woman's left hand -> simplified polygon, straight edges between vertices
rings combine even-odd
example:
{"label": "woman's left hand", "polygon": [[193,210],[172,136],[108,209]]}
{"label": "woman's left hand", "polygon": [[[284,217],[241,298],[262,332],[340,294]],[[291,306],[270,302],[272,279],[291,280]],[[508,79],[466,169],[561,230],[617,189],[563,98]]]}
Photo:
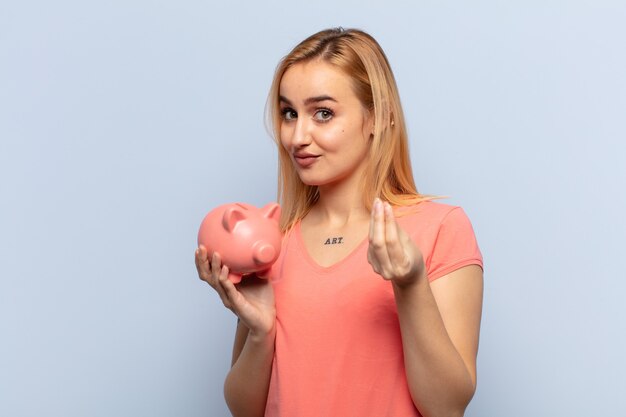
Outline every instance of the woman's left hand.
{"label": "woman's left hand", "polygon": [[368,261],[372,266],[374,271],[386,279],[401,287],[407,286],[425,278],[426,272],[422,254],[410,237],[398,224],[395,219],[392,208],[389,203],[383,202],[377,198],[374,202],[371,215],[369,235]]}

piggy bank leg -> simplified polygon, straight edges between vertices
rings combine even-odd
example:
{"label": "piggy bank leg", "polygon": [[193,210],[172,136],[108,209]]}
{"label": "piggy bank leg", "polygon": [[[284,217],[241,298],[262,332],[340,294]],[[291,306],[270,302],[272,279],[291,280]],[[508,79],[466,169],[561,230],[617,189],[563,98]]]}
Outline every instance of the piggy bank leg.
{"label": "piggy bank leg", "polygon": [[235,284],[238,284],[242,279],[242,275],[233,273],[229,273],[228,278],[229,280]]}

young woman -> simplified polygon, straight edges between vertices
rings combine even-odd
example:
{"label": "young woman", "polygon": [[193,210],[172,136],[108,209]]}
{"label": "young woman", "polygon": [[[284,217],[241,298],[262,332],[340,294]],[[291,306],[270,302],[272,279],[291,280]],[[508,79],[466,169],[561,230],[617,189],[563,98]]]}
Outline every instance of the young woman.
{"label": "young woman", "polygon": [[267,108],[280,156],[279,198],[282,208],[281,226],[285,234],[281,254],[267,280],[249,276],[236,286],[227,279],[228,269],[216,252],[210,258],[204,246],[195,251],[199,276],[216,290],[225,306],[239,316],[231,368],[225,382],[225,397],[233,416],[357,416],[361,417],[462,416],[476,387],[476,364],[482,301],[482,258],[469,221],[461,208],[435,202],[417,192],[411,172],[405,123],[393,74],[382,49],[370,35],[358,30],[331,29],[320,32],[301,42],[278,64]]}

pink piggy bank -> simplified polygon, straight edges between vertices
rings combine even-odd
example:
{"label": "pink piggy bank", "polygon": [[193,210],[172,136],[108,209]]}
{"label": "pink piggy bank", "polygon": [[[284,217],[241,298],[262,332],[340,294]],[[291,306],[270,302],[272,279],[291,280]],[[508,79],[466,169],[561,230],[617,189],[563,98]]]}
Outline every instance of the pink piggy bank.
{"label": "pink piggy bank", "polygon": [[216,250],[221,257],[222,263],[229,267],[229,279],[234,283],[239,283],[245,274],[264,272],[268,270],[278,257],[280,251],[282,236],[279,225],[280,207],[277,203],[271,203],[260,209],[254,206],[243,203],[234,203],[219,206],[208,213],[201,224],[198,235],[198,244],[206,247],[209,259]]}

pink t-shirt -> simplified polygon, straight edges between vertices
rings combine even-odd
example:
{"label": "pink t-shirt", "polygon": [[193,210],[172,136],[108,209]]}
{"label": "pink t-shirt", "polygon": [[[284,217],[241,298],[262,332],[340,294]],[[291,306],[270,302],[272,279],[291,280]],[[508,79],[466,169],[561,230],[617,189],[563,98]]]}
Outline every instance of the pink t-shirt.
{"label": "pink t-shirt", "polygon": [[[373,271],[367,260],[368,239],[364,241],[344,259],[329,267],[322,267],[311,258],[305,248],[298,223],[286,237],[281,254],[271,275],[276,296],[277,328],[274,358],[266,410],[266,417],[387,417],[421,416],[411,399],[405,374],[400,331],[392,286]],[[482,258],[469,220],[461,208],[429,201],[418,204],[414,213],[398,218],[398,222],[413,239],[423,254],[430,282],[470,263],[482,266]]]}

